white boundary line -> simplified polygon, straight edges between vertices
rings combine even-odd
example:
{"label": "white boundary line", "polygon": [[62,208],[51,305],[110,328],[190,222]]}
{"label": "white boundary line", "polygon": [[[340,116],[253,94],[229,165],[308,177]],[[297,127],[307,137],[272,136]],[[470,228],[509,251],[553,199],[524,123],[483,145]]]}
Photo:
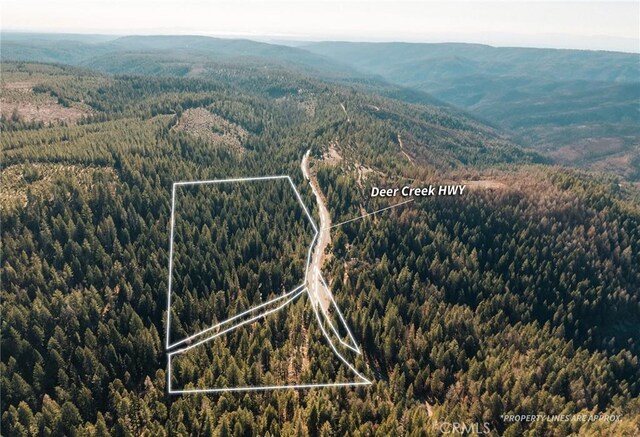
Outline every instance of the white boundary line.
{"label": "white boundary line", "polygon": [[[315,291],[317,300],[325,319],[329,324],[336,337],[341,344],[358,354],[362,354],[354,338],[349,329],[347,324],[342,315],[322,275],[316,266],[315,273],[320,279],[324,286],[328,291],[331,300],[348,335],[352,343],[351,345],[344,342],[341,335],[338,333],[337,329],[319,300],[319,295],[317,291]],[[315,287],[317,288],[317,279]]]}
{"label": "white boundary line", "polygon": [[227,319],[205,329],[199,332],[177,342],[171,345],[172,348],[187,342],[208,332],[224,325],[249,313],[253,312],[274,302],[278,301],[292,295],[297,291],[304,287],[304,283],[291,290],[270,300],[256,306],[252,307],[247,310],[233,316]]}
{"label": "white boundary line", "polygon": [[249,177],[239,178],[217,179],[204,180],[182,181],[176,182],[173,184],[178,186],[185,185],[193,185],[214,184],[218,183],[239,182],[257,181],[266,180],[284,179],[286,178],[290,180],[289,175],[277,175],[275,176],[269,176]]}
{"label": "white boundary line", "polygon": [[365,381],[355,382],[329,383],[288,385],[260,386],[236,387],[211,389],[196,389],[176,390],[170,391],[170,394],[186,394],[209,393],[238,392],[241,391],[265,391],[281,389],[296,389],[317,388],[336,387],[353,386],[368,385],[373,384],[368,380]]}
{"label": "white boundary line", "polygon": [[[307,264],[305,268],[305,281],[309,268],[312,250],[318,235],[319,231],[291,178],[287,175],[279,175],[275,176],[268,176],[224,179],[191,181],[181,181],[173,183],[172,192],[171,226],[170,235],[169,269],[168,288],[167,311],[166,344],[167,350],[175,347],[214,329],[219,326],[227,323],[241,315],[230,318],[190,336],[170,344],[171,306],[173,255],[173,246],[175,222],[175,200],[176,186],[200,185],[225,183],[234,182],[244,182],[287,179],[314,230],[314,235],[311,242],[307,257]],[[306,285],[304,281],[293,290],[264,303],[254,309],[267,305],[272,302],[285,297]]]}
{"label": "white boundary line", "polygon": [[249,319],[243,321],[235,325],[225,329],[213,335],[181,349],[173,351],[168,354],[170,358],[174,355],[183,353],[191,349],[222,335],[235,329],[239,327],[247,324],[264,317],[283,308],[303,293],[304,293],[306,289],[294,294],[291,298],[287,299],[284,303],[277,307],[266,312],[257,315]]}
{"label": "white boundary line", "polygon": [[331,229],[338,226],[358,220],[377,213],[383,211],[403,205],[410,202],[414,201],[416,199],[411,198],[411,199],[391,205],[386,207],[363,215],[352,219],[335,224],[325,229]]}
{"label": "white boundary line", "polygon": [[170,349],[170,337],[171,315],[171,301],[172,279],[173,257],[174,223],[175,225],[175,202],[176,184],[174,183],[172,187],[172,194],[171,215],[170,224],[171,222],[170,235],[169,262],[168,285],[167,314],[166,339],[166,349]]}
{"label": "white boundary line", "polygon": [[215,335],[179,350],[168,353],[168,388],[169,394],[200,393],[211,393],[233,391],[254,391],[291,388],[296,389],[302,388],[325,387],[354,386],[359,385],[369,385],[373,383],[365,377],[359,372],[339,353],[325,329],[315,305],[311,305],[322,332],[334,352],[343,363],[347,365],[349,369],[359,377],[363,381],[353,382],[329,383],[266,386],[221,388],[211,389],[198,389],[172,390],[171,373],[171,361],[174,355],[181,354],[199,345],[209,341],[242,325],[249,323],[281,309],[305,292],[310,293],[307,287],[279,307],[271,310],[267,313],[261,314],[239,324],[235,327],[229,328]]}
{"label": "white boundary line", "polygon": [[335,346],[331,340],[328,334],[324,328],[324,326],[320,319],[320,317],[316,307],[312,305],[314,312],[319,323],[321,329],[323,333],[329,342],[331,347],[336,355],[359,377],[364,380],[367,384],[371,384],[371,382],[356,370],[337,350]]}
{"label": "white boundary line", "polygon": [[[286,385],[206,389],[173,390],[171,386],[171,361],[173,356],[182,353],[239,327],[264,317],[283,308],[304,293],[310,294],[309,288],[299,291],[305,285],[308,272],[311,262],[311,254],[319,233],[318,229],[291,178],[287,175],[271,176],[175,182],[172,187],[172,200],[170,240],[169,263],[166,348],[168,349],[184,343],[258,309],[292,295],[284,304],[234,325],[186,347],[168,353],[167,375],[168,383],[169,394],[199,393],[215,393],[233,391],[257,391],[277,389],[292,389],[322,387],[332,387],[366,385],[372,384],[372,382],[359,373],[337,350],[326,330],[312,298],[310,299],[316,318],[324,335],[334,352],[362,381],[356,382]],[[314,230],[314,235],[307,254],[307,264],[305,270],[305,283],[286,293],[203,330],[171,345],[169,341],[171,309],[171,293],[173,258],[173,242],[175,222],[175,198],[176,186],[214,184],[228,182],[239,182],[284,179],[288,180],[295,193],[297,198]],[[361,353],[323,277],[316,268],[315,274],[318,275],[329,292],[330,297],[349,336],[356,348],[344,343],[323,307],[323,313],[339,341],[351,350],[361,355]],[[318,297],[316,279],[315,289],[316,300]]]}

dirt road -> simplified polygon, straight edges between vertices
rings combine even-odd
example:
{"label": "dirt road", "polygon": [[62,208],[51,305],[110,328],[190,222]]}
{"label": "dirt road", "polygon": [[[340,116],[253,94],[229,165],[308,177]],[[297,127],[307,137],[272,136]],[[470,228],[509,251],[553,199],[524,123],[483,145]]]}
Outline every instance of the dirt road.
{"label": "dirt road", "polygon": [[415,164],[413,160],[410,156],[405,150],[404,145],[402,141],[400,133],[399,134],[398,132],[397,137],[401,151],[408,160],[410,163]]}
{"label": "dirt road", "polygon": [[331,219],[320,190],[316,177],[309,169],[309,164],[310,150],[307,151],[302,160],[301,167],[304,176],[309,182],[316,199],[318,206],[320,221],[318,228],[318,236],[312,253],[310,266],[307,275],[306,282],[313,300],[317,290],[317,298],[320,302],[325,310],[329,309],[330,301],[330,291],[324,286],[320,280],[320,276],[325,254],[326,248],[330,242],[330,233]]}
{"label": "dirt road", "polygon": [[347,122],[350,123],[350,119],[345,106],[343,103],[340,103],[340,105],[344,113],[347,118]]}

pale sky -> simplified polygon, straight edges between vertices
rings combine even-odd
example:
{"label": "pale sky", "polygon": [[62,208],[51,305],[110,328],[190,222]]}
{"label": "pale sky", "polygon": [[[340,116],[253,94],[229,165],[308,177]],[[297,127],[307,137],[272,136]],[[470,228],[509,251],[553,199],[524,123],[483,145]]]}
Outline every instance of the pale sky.
{"label": "pale sky", "polygon": [[441,42],[447,41],[483,43],[500,46],[523,46],[611,50],[640,52],[640,2],[534,1],[487,2],[483,1],[416,1],[412,2],[384,1],[348,1],[324,0],[281,2],[266,0],[246,1],[180,0],[1,0],[2,31],[15,31],[117,34],[192,34],[260,39]]}

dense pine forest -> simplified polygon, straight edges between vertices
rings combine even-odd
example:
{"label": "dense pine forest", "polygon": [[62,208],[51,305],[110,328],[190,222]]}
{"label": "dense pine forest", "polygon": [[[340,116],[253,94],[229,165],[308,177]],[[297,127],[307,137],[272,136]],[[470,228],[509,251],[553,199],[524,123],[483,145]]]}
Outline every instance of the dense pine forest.
{"label": "dense pine forest", "polygon": [[[187,57],[125,54],[103,58],[90,69],[54,63],[2,62],[2,256],[1,421],[3,435],[151,436],[162,435],[439,435],[439,422],[487,425],[491,435],[637,435],[640,431],[640,200],[639,186],[617,176],[556,167],[537,154],[523,149],[495,128],[423,95],[369,81],[328,77],[305,67],[229,61],[206,65]],[[370,187],[449,182],[467,184],[469,190],[459,197],[419,198],[409,205],[334,228],[323,271],[362,351],[355,364],[374,383],[369,386],[241,393],[168,395],[165,344],[172,184],[177,181],[288,174],[308,206],[316,204],[299,166],[307,149],[334,224],[389,205],[394,199],[369,199]],[[248,187],[278,219],[265,229],[258,207],[236,193],[238,221],[264,230],[257,236],[248,232],[227,243],[223,226],[206,225],[211,209],[201,206],[210,198],[194,192],[182,205],[185,214],[196,214],[201,222],[182,225],[182,252],[196,248],[193,260],[180,259],[181,317],[217,317],[232,297],[241,296],[239,309],[295,285],[305,260],[282,261],[283,254],[305,253],[309,231],[291,197],[275,209],[268,196],[286,199],[279,187],[263,191]],[[228,384],[255,380],[264,373],[286,380],[292,373],[306,380],[345,376],[316,343],[321,335],[301,303],[245,333],[235,333],[208,350],[179,364],[178,379],[185,383],[221,373]],[[503,415],[536,414],[620,414],[618,422],[508,422]],[[305,342],[316,355],[306,364],[300,355],[290,370],[280,368],[285,356],[299,354]],[[188,290],[227,289],[221,301]],[[294,239],[271,246],[278,231],[292,231]],[[240,259],[251,267],[230,273],[225,263],[237,266]],[[205,362],[209,375],[199,375]]]}

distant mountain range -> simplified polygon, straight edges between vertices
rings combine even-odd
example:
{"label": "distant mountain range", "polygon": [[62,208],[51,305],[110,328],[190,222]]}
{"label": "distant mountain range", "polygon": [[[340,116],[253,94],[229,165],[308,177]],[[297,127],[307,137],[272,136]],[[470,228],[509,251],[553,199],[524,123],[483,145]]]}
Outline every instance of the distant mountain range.
{"label": "distant mountain range", "polygon": [[345,43],[335,42],[304,44],[303,49],[346,63],[363,72],[377,75],[392,83],[423,91],[507,130],[520,142],[551,154],[560,161],[570,161],[575,158],[587,165],[595,157],[628,157],[640,166],[638,147],[640,135],[640,55],[614,52],[523,48],[500,48],[474,44]]}
{"label": "distant mountain range", "polygon": [[280,68],[330,80],[378,89],[379,93],[408,101],[458,107],[477,119],[501,129],[522,145],[532,147],[560,163],[586,166],[613,171],[631,178],[640,178],[640,55],[614,52],[523,48],[499,48],[475,44],[363,43],[341,42],[299,43],[295,47],[236,39],[224,39],[196,36],[130,36],[122,37],[2,33],[2,59],[63,63],[114,73],[168,75],[194,77],[205,76],[215,69],[218,75],[225,65],[232,63],[231,70],[241,65],[255,69],[270,68],[276,75]]}
{"label": "distant mountain range", "polygon": [[53,62],[90,67],[116,55],[145,54],[162,55],[166,57],[181,58],[189,57],[191,62],[196,58],[219,61],[244,59],[301,68],[328,76],[336,76],[361,75],[353,68],[322,55],[315,54],[308,51],[291,47],[238,39],[225,39],[197,36],[135,36],[113,37],[66,35],[57,35],[52,38],[46,35],[2,33],[2,59],[44,62]]}

